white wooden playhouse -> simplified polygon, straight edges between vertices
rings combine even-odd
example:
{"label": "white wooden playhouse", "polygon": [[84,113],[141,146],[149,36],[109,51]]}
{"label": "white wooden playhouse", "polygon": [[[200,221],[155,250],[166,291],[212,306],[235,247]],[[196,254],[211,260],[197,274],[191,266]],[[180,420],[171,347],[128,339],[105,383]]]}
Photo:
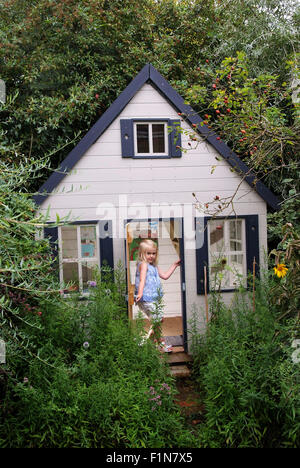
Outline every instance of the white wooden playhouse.
{"label": "white wooden playhouse", "polygon": [[[205,308],[205,295],[218,283],[225,301],[229,302],[238,283],[247,281],[247,273],[252,270],[255,257],[257,274],[267,247],[267,231],[266,222],[267,204],[276,210],[279,201],[248,169],[223,141],[206,126],[203,121],[151,64],[147,64],[64,160],[61,166],[44,184],[35,198],[41,212],[45,213],[49,209],[50,221],[55,221],[57,214],[62,217],[71,212],[72,223],[67,226],[45,229],[45,235],[50,237],[59,259],[60,278],[62,282],[74,281],[78,290],[85,294],[89,283],[93,278],[93,269],[106,263],[113,268],[120,260],[127,268],[129,314],[135,316],[132,287],[135,271],[135,257],[139,238],[154,237],[159,245],[159,266],[166,270],[176,259],[181,258],[181,266],[168,281],[163,281],[164,290],[165,316],[179,321],[180,326],[176,334],[181,335],[187,350],[188,322],[195,305],[202,314]],[[218,206],[234,195],[233,202],[215,216]],[[194,192],[199,203],[196,207]]]}

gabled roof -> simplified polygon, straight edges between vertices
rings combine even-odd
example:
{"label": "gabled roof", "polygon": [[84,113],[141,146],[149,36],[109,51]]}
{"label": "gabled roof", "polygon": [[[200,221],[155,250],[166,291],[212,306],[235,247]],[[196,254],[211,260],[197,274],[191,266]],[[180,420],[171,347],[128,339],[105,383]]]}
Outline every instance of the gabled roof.
{"label": "gabled roof", "polygon": [[210,129],[205,125],[200,125],[203,120],[189,105],[185,104],[183,99],[151,64],[146,64],[138,74],[91,128],[87,133],[67,156],[62,162],[57,171],[52,174],[39,190],[39,192],[34,198],[35,202],[39,205],[46,199],[95,141],[99,138],[145,83],[150,83],[159,91],[177,111],[184,114],[185,119],[188,123],[197,125],[197,130],[219,153],[236,171],[242,175],[246,175],[245,180],[266,202],[270,206],[274,209],[279,209],[279,200],[261,181],[257,180],[255,174],[250,172],[248,166]]}

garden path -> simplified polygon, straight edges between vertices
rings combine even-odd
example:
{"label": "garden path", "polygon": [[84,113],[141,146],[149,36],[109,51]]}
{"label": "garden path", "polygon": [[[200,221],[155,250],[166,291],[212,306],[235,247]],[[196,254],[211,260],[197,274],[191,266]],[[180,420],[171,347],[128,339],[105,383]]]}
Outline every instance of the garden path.
{"label": "garden path", "polygon": [[204,421],[204,414],[205,410],[201,395],[195,383],[192,379],[188,377],[189,378],[176,378],[176,387],[178,392],[175,396],[175,403],[180,407],[181,413],[185,419],[186,423],[194,427]]}

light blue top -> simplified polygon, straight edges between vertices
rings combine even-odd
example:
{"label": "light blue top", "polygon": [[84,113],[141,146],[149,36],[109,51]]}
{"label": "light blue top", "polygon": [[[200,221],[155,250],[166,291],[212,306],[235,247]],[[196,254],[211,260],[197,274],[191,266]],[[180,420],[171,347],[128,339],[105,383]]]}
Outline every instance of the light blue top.
{"label": "light blue top", "polygon": [[[148,266],[146,276],[145,287],[144,285],[143,295],[141,299],[142,302],[155,302],[158,298],[163,296],[163,292],[160,279],[158,272],[157,267],[154,266],[148,263]],[[140,261],[137,265],[136,273],[135,288],[135,294],[137,294],[140,282],[140,270],[139,272]]]}

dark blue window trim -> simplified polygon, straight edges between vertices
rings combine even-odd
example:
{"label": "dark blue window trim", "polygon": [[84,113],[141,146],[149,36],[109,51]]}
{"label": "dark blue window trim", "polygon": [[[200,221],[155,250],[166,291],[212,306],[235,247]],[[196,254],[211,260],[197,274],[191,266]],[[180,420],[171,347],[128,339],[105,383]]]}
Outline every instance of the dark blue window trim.
{"label": "dark blue window trim", "polygon": [[[260,262],[259,247],[259,226],[258,215],[240,215],[238,216],[227,216],[212,218],[213,217],[195,218],[196,244],[196,267],[197,289],[197,294],[205,294],[204,275],[204,266],[207,266],[207,292],[209,292],[209,282],[208,258],[209,256],[208,251],[208,247],[207,224],[209,220],[214,219],[245,219],[246,249],[246,261],[247,275],[253,272],[253,260],[255,257],[256,265],[255,273],[257,277],[259,274],[259,266]],[[235,291],[235,289],[225,289],[221,292],[230,292]]]}
{"label": "dark blue window trim", "polygon": [[[121,135],[122,158],[145,159],[164,159],[177,158],[182,156],[181,145],[181,132],[176,129],[176,127],[180,127],[180,119],[170,119],[164,118],[158,119],[148,118],[150,119],[140,118],[136,118],[132,119],[120,119]],[[167,124],[167,126],[172,128],[172,130],[168,132],[168,155],[157,155],[153,154],[145,155],[141,155],[135,154],[134,145],[134,122],[143,122],[147,123],[158,122],[162,122]]]}

